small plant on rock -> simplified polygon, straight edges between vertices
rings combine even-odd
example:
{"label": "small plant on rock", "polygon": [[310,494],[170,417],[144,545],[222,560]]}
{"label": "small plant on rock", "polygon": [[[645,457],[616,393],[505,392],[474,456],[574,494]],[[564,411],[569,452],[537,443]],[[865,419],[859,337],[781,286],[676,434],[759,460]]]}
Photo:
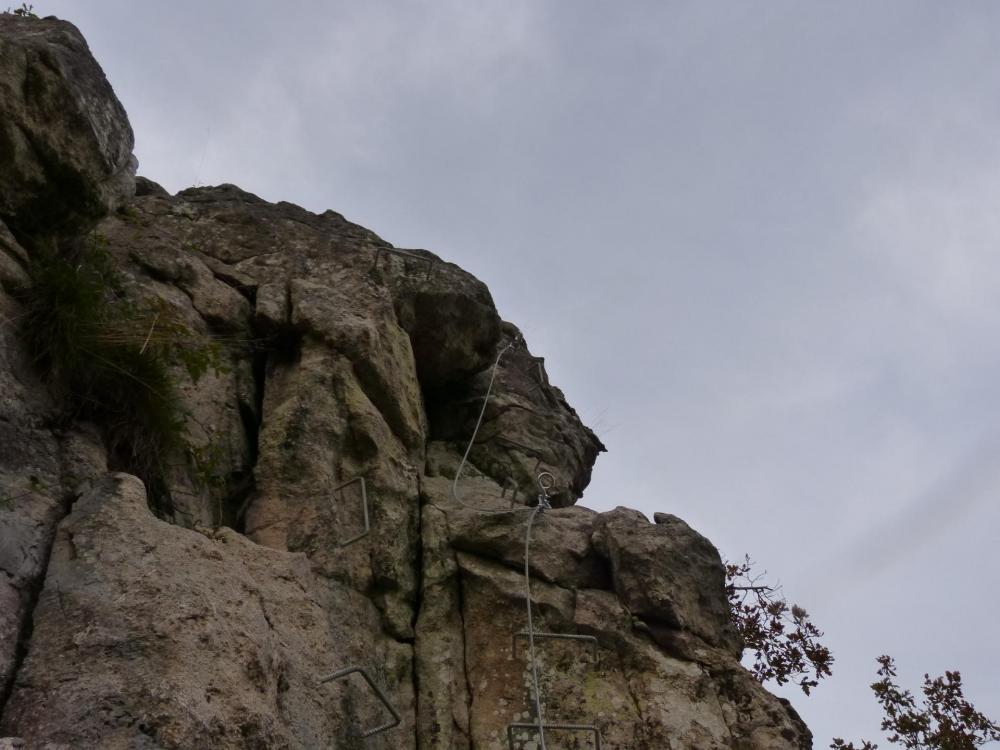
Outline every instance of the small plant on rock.
{"label": "small plant on rock", "polygon": [[0,510],[13,510],[17,502],[34,494],[43,492],[48,490],[48,486],[39,480],[37,476],[31,475],[25,489],[17,494],[12,494],[8,492],[0,493]]}
{"label": "small plant on rock", "polygon": [[216,345],[204,345],[165,303],[137,301],[129,295],[102,238],[96,234],[67,248],[41,244],[33,250],[30,269],[31,287],[21,296],[25,311],[21,325],[22,339],[65,409],[66,419],[87,419],[103,426],[110,458],[120,468],[135,474],[145,481],[155,511],[166,514],[170,505],[164,479],[164,461],[167,456],[180,454],[187,446],[184,421],[171,369],[181,364],[195,381],[209,370],[222,370],[220,350]]}
{"label": "small plant on rock", "polygon": [[32,5],[23,2],[20,6],[14,9],[8,7],[4,13],[21,17],[34,18],[40,18],[34,11]]}

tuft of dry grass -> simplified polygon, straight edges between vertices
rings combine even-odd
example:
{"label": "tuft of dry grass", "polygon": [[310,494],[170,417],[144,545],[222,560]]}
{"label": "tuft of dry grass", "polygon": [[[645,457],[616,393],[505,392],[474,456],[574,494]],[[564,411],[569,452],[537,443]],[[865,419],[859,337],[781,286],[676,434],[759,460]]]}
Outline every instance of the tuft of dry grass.
{"label": "tuft of dry grass", "polygon": [[66,420],[86,419],[102,426],[110,456],[116,467],[138,475],[147,485],[154,511],[163,514],[170,512],[169,494],[164,480],[166,459],[187,448],[184,419],[171,370],[174,365],[183,365],[195,381],[209,370],[222,371],[219,345],[215,341],[208,345],[183,324],[166,304],[138,303],[127,295],[124,285],[98,235],[67,248],[50,245],[35,248],[29,272],[32,286],[20,296],[25,310],[18,323],[20,332],[28,350],[65,410]]}

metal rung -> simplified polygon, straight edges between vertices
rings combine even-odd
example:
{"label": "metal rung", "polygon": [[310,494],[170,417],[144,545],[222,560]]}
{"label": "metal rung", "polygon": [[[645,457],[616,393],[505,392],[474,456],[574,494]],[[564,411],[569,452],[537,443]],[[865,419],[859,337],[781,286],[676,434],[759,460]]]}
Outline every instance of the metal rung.
{"label": "metal rung", "polygon": [[415,260],[419,262],[426,263],[425,280],[430,277],[430,274],[437,261],[432,258],[423,256],[410,252],[394,248],[380,247],[376,248],[375,260],[373,265],[373,269],[377,267],[382,254],[394,255],[404,259],[404,269],[408,269],[406,265],[406,261],[411,260]]}
{"label": "metal rung", "polygon": [[[544,639],[551,639],[581,641],[587,642],[593,646],[593,660],[596,665],[598,659],[598,642],[596,637],[588,635],[570,634],[539,632],[535,632],[533,636],[535,640]],[[527,631],[520,631],[512,635],[512,654],[516,659],[517,653],[517,638],[528,638],[529,635]]]}
{"label": "metal rung", "polygon": [[[546,732],[552,730],[561,731],[580,731],[593,732],[594,738],[594,746],[595,750],[602,750],[601,737],[598,728],[594,725],[542,723],[541,728]],[[510,750],[514,750],[514,731],[539,731],[539,725],[530,723],[513,723],[507,725],[507,732],[509,747]]]}
{"label": "metal rung", "polygon": [[362,504],[364,520],[364,530],[358,534],[345,540],[338,542],[339,547],[343,548],[359,540],[369,534],[371,529],[370,524],[369,511],[368,507],[365,481],[363,477],[357,477],[341,484],[333,489],[334,495],[353,483],[360,483]]}
{"label": "metal rung", "polygon": [[392,705],[387,696],[371,677],[366,668],[362,666],[352,666],[334,672],[318,679],[320,684],[339,679],[356,672],[360,674],[375,693],[383,705],[392,716],[392,720],[371,728],[360,733],[360,737],[368,738],[386,731],[400,724],[402,718]]}

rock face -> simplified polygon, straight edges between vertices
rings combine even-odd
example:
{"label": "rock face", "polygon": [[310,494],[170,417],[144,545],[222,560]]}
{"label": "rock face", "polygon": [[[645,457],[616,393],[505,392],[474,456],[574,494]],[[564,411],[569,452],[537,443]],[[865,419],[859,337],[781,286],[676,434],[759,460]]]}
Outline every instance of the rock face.
{"label": "rock face", "polygon": [[[711,543],[674,516],[657,513],[656,524],[624,507],[600,514],[577,505],[602,444],[580,420],[512,325],[500,320],[487,287],[457,266],[421,249],[401,251],[331,211],[316,215],[287,203],[270,204],[231,185],[187,190],[173,196],[146,178],[132,182],[131,132],[120,106],[75,28],[63,22],[0,15],[0,86],[4,145],[0,158],[0,473],[0,736],[20,738],[26,748],[353,748],[488,749],[508,747],[507,724],[533,722],[533,697],[526,648],[525,537],[542,470],[553,474],[552,509],[533,516],[529,567],[535,631],[577,637],[536,641],[545,721],[593,725],[606,749],[731,748],[762,750],[811,747],[810,734],[789,706],[762,689],[739,664],[741,645],[728,616],[721,560]],[[119,469],[122,446],[107,444],[107,425],[83,423],[67,412],[23,347],[18,326],[31,291],[36,247],[71,245],[84,229],[121,277],[117,297],[157,313],[148,330],[169,319],[222,360],[198,373],[177,364],[170,373],[185,425],[184,446],[172,447],[147,485]],[[323,683],[324,674],[362,666],[400,715],[398,726],[368,738],[362,734],[392,718],[358,673]],[[468,465],[452,485],[499,353],[507,346]],[[593,747],[589,732],[547,731],[549,749]],[[538,747],[536,731],[519,727],[511,735],[518,750]]]}
{"label": "rock face", "polygon": [[110,474],[76,503],[72,514],[60,525],[42,595],[35,611],[31,650],[4,716],[20,736],[70,748],[205,747],[289,748],[294,747],[350,747],[356,722],[371,721],[377,707],[350,684],[317,685],[319,671],[344,664],[369,663],[407,717],[394,739],[386,735],[370,745],[377,748],[412,747],[413,743],[393,743],[412,733],[412,649],[381,634],[378,610],[363,595],[314,573],[307,556],[263,548],[225,527],[210,536],[157,521],[148,511],[143,485],[131,475]]}
{"label": "rock face", "polygon": [[26,270],[27,254],[0,223],[0,259],[7,263],[8,273],[0,274],[0,701],[9,693],[16,668],[25,648],[25,628],[44,576],[56,525],[65,514],[69,501],[96,476],[106,470],[103,451],[93,428],[87,425],[55,426],[56,406],[37,376],[18,339],[15,323],[23,312],[8,290],[23,287],[28,283]]}

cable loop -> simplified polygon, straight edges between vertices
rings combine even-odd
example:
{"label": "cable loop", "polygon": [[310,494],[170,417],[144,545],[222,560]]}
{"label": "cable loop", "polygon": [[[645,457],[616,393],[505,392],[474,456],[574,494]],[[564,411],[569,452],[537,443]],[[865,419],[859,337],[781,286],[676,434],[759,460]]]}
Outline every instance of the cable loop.
{"label": "cable loop", "polygon": [[538,505],[539,513],[552,508],[549,497],[548,490],[553,488],[555,483],[555,478],[551,473],[546,471],[539,474],[537,478],[537,482],[540,490],[538,497]]}

